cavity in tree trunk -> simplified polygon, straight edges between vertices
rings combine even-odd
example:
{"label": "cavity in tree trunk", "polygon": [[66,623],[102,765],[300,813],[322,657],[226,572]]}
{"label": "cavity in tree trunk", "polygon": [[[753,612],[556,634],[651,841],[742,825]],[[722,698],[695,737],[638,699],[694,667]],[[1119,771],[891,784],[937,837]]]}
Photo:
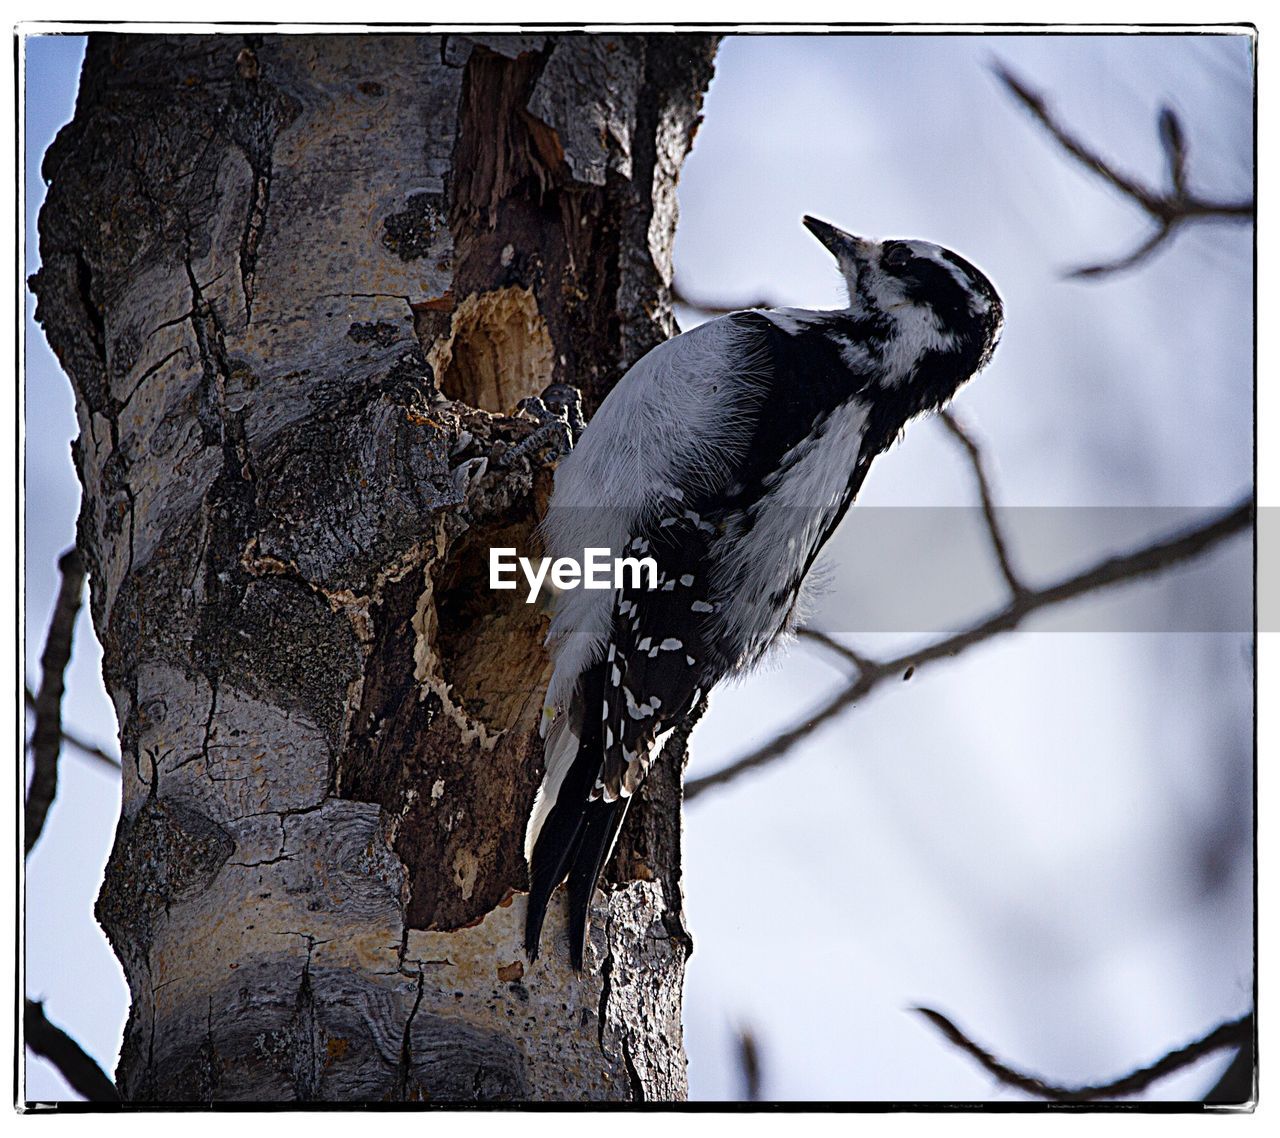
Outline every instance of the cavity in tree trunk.
{"label": "cavity in tree trunk", "polygon": [[75,388],[81,433],[73,449],[84,492],[79,531],[125,762],[121,818],[97,911],[129,978],[132,1002],[117,1079],[126,1100],[679,1099],[686,1093],[680,999],[688,943],[680,909],[679,764],[666,762],[646,781],[607,876],[584,975],[569,971],[559,903],[535,965],[522,956],[523,828],[542,763],[536,729],[546,677],[545,616],[519,593],[487,589],[489,546],[532,547],[552,476],[545,464],[500,458],[535,428],[514,407],[555,380],[581,388],[589,414],[629,364],[673,331],[669,300],[676,175],[692,141],[716,43],[710,36],[118,36],[90,39],[75,117],[46,155],[38,315]]}

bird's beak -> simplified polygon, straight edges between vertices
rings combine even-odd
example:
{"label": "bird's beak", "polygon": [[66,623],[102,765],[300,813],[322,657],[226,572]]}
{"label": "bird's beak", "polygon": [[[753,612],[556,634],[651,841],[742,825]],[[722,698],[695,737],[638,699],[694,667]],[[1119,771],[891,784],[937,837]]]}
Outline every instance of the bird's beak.
{"label": "bird's beak", "polygon": [[871,243],[862,238],[851,235],[819,219],[806,215],[803,219],[803,224],[837,259],[843,255],[860,262],[866,260]]}

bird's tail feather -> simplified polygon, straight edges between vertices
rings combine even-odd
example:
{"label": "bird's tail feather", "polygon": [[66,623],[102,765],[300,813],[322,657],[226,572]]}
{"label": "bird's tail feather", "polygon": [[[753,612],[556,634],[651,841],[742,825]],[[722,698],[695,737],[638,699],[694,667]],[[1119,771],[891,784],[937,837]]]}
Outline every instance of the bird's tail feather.
{"label": "bird's tail feather", "polygon": [[631,798],[621,798],[610,802],[597,801],[588,803],[572,867],[568,875],[569,923],[569,944],[571,960],[574,969],[581,972],[589,928],[590,905],[599,876],[613,848]]}
{"label": "bird's tail feather", "polygon": [[542,928],[551,896],[573,867],[581,839],[583,826],[583,811],[581,807],[571,808],[567,802],[560,801],[552,807],[543,825],[530,858],[530,890],[526,920],[525,947],[530,960],[537,957]]}
{"label": "bird's tail feather", "polygon": [[596,666],[582,676],[568,708],[563,710],[548,734],[546,753],[547,772],[536,800],[526,840],[526,854],[530,870],[530,892],[526,919],[525,948],[531,960],[536,957],[548,905],[558,884],[569,878],[569,927],[571,960],[575,969],[581,970],[589,924],[590,905],[598,878],[616,841],[630,799],[607,802],[590,797],[601,769],[603,746],[601,719],[595,710],[603,706],[604,668]]}

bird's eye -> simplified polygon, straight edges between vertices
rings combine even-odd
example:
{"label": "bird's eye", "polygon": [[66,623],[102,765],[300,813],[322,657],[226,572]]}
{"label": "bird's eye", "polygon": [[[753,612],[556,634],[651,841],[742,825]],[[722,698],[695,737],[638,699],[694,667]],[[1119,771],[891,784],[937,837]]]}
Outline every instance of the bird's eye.
{"label": "bird's eye", "polygon": [[908,248],[902,245],[892,245],[887,248],[882,257],[882,262],[885,267],[892,269],[899,269],[905,266],[911,259],[911,254]]}

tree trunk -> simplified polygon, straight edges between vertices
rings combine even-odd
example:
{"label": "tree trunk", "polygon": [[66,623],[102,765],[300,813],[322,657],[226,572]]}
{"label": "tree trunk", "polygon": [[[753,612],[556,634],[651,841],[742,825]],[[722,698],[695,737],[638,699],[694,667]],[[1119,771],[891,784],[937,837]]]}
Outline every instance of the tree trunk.
{"label": "tree trunk", "polygon": [[548,670],[544,615],[522,593],[487,589],[489,545],[531,547],[552,472],[537,460],[500,458],[536,426],[514,407],[555,380],[580,387],[589,412],[632,361],[673,331],[668,293],[677,173],[691,142],[716,43],[710,36],[116,36],[90,39],[76,113],[44,159],[50,194],[40,222],[39,317],[75,388],[81,432],[73,450],[84,491],[79,533],[125,760],[122,813],[97,911],[131,983],[132,1002],[117,1078],[126,1100],[404,1100],[682,1099],[686,1089],[680,998],[689,943],[681,917],[678,763],[656,770],[631,816],[597,905],[586,973],[570,972],[558,904],[536,964],[523,959],[523,829],[543,761],[536,730]]}

